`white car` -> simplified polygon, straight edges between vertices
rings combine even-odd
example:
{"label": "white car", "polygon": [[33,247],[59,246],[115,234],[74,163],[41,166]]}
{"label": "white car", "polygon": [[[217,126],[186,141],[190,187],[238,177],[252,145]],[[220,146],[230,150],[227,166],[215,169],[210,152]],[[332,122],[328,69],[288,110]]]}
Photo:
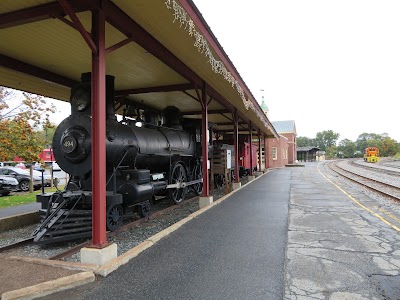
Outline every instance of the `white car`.
{"label": "white car", "polygon": [[55,162],[46,162],[45,164],[47,169],[48,168],[52,168],[54,172],[55,171],[61,171],[61,169],[57,163]]}
{"label": "white car", "polygon": [[[43,176],[44,186],[50,186],[51,184],[51,173],[50,175],[46,169],[43,173]],[[37,170],[33,170],[33,174],[35,177],[39,177],[41,181],[42,176],[42,172]]]}
{"label": "white car", "polygon": [[18,184],[19,186],[18,180],[10,176],[4,175],[0,175],[0,194],[1,196],[5,196],[9,194],[12,191],[16,191],[18,188]]}
{"label": "white car", "polygon": [[[30,177],[30,173],[29,171],[14,167],[0,167],[0,175],[6,175],[10,176],[18,181],[19,185],[19,189],[25,192],[29,191]],[[34,190],[37,190],[41,188],[41,177],[34,175],[33,178],[33,186]]]}
{"label": "white car", "polygon": [[52,165],[53,171],[61,171],[61,169],[57,163],[55,162],[54,161]]}

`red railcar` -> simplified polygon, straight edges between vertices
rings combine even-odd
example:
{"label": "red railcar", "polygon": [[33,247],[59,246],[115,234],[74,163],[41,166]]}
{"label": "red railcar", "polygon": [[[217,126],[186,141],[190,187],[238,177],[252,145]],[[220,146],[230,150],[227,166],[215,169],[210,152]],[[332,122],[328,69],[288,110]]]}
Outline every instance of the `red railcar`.
{"label": "red railcar", "polygon": [[[255,171],[258,167],[258,145],[252,144],[252,166],[250,163],[250,145],[248,136],[239,136],[238,146],[239,160],[239,175],[240,177],[249,175],[251,167]],[[233,146],[233,137],[225,135],[223,140],[217,140],[213,141],[214,146],[220,146],[224,144],[231,145]],[[236,167],[232,161],[232,171],[234,167]]]}
{"label": "red railcar", "polygon": [[55,160],[54,155],[52,149],[44,149],[39,155],[39,159],[44,162],[54,162]]}

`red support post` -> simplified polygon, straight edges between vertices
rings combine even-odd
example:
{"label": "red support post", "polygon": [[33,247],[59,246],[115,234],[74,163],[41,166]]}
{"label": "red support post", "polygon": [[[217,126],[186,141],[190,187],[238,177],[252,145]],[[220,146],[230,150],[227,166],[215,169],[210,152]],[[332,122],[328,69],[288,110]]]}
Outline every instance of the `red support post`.
{"label": "red support post", "polygon": [[253,176],[253,153],[252,136],[252,124],[253,123],[249,122],[249,126],[250,136],[249,134],[250,140],[249,144],[250,146],[250,176]]}
{"label": "red support post", "polygon": [[106,139],[106,124],[105,120],[106,112],[106,95],[105,80],[106,76],[105,65],[105,19],[103,9],[92,10],[92,37],[97,49],[97,53],[92,53],[92,147],[92,185],[93,189],[92,198],[92,243],[91,247],[102,248],[107,245],[106,230]]}
{"label": "red support post", "polygon": [[258,158],[259,162],[259,165],[258,163],[259,168],[259,172],[262,172],[262,156],[261,151],[262,153],[261,142],[261,134],[259,129],[258,131],[258,149],[259,149],[258,153],[259,159]]}
{"label": "red support post", "polygon": [[265,164],[265,168],[268,169],[268,153],[267,142],[267,138],[265,134],[264,137],[264,154]]}
{"label": "red support post", "polygon": [[207,108],[208,110],[207,91],[207,87],[204,81],[203,83],[202,96],[201,102],[202,110],[202,159],[203,181],[203,192],[202,197],[209,197],[209,175],[207,165],[208,167],[208,145],[209,141],[208,134],[208,115]]}
{"label": "red support post", "polygon": [[237,110],[235,107],[234,116],[233,114],[234,130],[233,136],[234,138],[234,155],[235,167],[234,169],[235,183],[239,183],[239,158],[238,139],[238,121]]}

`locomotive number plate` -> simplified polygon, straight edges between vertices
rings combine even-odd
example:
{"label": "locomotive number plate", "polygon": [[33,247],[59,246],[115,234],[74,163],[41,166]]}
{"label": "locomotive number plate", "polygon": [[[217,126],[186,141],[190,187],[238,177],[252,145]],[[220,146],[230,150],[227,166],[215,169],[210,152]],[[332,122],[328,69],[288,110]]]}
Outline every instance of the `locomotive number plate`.
{"label": "locomotive number plate", "polygon": [[77,146],[77,142],[75,138],[71,136],[68,136],[64,138],[62,142],[62,148],[64,152],[69,153],[73,152],[75,150]]}

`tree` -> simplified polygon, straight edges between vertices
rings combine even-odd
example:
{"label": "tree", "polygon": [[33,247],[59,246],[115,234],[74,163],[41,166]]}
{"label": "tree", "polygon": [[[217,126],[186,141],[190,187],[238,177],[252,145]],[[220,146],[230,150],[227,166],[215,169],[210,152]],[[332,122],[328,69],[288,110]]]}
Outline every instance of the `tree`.
{"label": "tree", "polygon": [[316,145],[314,145],[318,147],[323,151],[327,151],[328,148],[332,146],[336,146],[337,141],[340,135],[341,134],[336,133],[331,130],[324,130],[326,131],[319,132],[316,134],[316,138],[315,139]]}
{"label": "tree", "polygon": [[372,147],[374,146],[380,148],[380,156],[385,157],[390,156],[394,156],[399,150],[399,144],[386,133],[381,134],[369,133],[362,133],[357,139],[356,144],[357,150],[364,152],[367,147]]}
{"label": "tree", "polygon": [[330,159],[338,157],[339,155],[337,148],[335,145],[333,145],[326,149],[325,157],[328,159]]}
{"label": "tree", "polygon": [[38,160],[38,154],[42,151],[42,146],[35,131],[44,126],[50,126],[49,116],[56,111],[54,105],[48,105],[43,96],[36,95],[24,92],[20,92],[3,87],[0,87],[0,159],[5,160],[13,160],[16,155],[29,162]]}
{"label": "tree", "polygon": [[297,147],[316,146],[315,145],[315,140],[307,137],[303,137],[299,136],[298,138],[297,136],[296,143]]}
{"label": "tree", "polygon": [[398,145],[396,145],[396,141],[392,139],[389,137],[385,137],[381,143],[380,154],[380,156],[384,157],[393,156],[397,153],[398,149]]}
{"label": "tree", "polygon": [[337,150],[342,153],[342,157],[347,158],[353,158],[356,151],[356,144],[352,141],[348,139],[345,139],[341,141],[340,140]]}
{"label": "tree", "polygon": [[42,148],[48,148],[52,146],[52,142],[55,131],[55,130],[57,126],[58,125],[50,123],[48,124],[43,125],[43,129],[36,132],[37,138]]}

